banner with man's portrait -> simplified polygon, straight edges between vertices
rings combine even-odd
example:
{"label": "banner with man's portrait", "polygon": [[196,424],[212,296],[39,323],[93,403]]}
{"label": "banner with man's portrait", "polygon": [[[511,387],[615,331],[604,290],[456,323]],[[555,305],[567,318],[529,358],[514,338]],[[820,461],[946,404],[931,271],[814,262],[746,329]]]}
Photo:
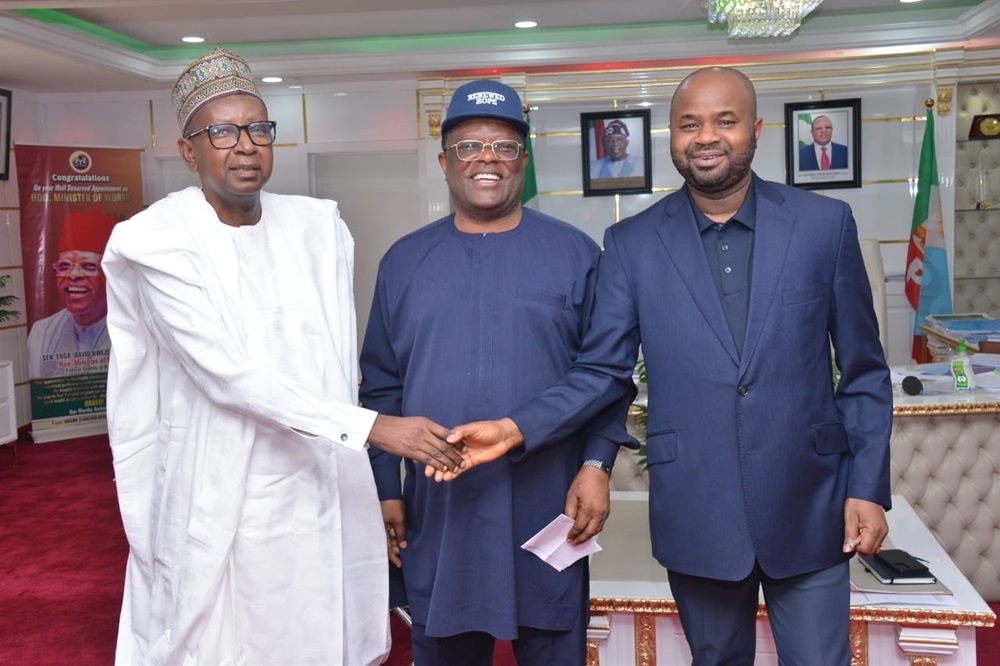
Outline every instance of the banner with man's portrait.
{"label": "banner with man's portrait", "polygon": [[143,205],[140,149],[52,146],[18,144],[16,150],[28,335],[27,347],[32,419],[32,436],[35,441],[49,441],[106,432],[106,385],[110,346],[106,323],[107,301],[101,259],[114,224],[137,213]]}

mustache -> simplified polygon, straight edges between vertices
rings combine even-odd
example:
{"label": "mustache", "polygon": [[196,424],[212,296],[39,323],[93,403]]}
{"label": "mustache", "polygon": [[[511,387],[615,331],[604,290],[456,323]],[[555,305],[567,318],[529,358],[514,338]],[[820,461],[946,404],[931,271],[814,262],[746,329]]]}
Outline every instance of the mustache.
{"label": "mustache", "polygon": [[728,147],[721,143],[715,143],[717,144],[693,146],[686,151],[686,156],[693,157],[701,153],[710,152],[720,152],[728,154],[730,151]]}

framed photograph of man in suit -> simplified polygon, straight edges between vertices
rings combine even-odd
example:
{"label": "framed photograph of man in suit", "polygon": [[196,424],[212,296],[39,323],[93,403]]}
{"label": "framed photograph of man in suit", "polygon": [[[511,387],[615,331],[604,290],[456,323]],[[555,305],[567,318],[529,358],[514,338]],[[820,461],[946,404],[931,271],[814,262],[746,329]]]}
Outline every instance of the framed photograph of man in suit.
{"label": "framed photograph of man in suit", "polygon": [[595,196],[621,194],[650,193],[652,189],[650,109],[632,111],[591,113],[581,113],[583,183],[583,196]]}
{"label": "framed photograph of man in suit", "polygon": [[860,98],[785,104],[786,183],[805,189],[861,188],[861,152],[860,129],[861,119]]}

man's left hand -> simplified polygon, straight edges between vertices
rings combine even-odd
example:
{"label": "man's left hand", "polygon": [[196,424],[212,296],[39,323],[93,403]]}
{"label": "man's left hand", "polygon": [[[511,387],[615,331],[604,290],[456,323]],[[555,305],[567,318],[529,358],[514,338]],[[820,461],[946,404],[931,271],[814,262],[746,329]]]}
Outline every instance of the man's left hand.
{"label": "man's left hand", "polygon": [[882,550],[882,543],[888,533],[888,526],[883,508],[879,504],[856,498],[846,498],[844,509],[845,525],[843,553],[856,552],[865,555],[873,555]]}
{"label": "man's left hand", "polygon": [[603,526],[610,513],[610,485],[609,474],[603,470],[592,466],[581,466],[568,492],[564,512],[568,516],[574,519],[574,524],[568,533],[567,540],[574,545],[578,545],[597,535],[603,530]]}

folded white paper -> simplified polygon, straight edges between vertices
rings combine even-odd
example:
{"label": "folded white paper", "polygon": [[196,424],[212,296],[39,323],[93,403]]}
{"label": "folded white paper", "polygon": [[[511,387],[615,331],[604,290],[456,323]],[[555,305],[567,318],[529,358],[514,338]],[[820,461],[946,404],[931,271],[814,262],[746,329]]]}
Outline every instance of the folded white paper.
{"label": "folded white paper", "polygon": [[573,519],[562,513],[522,545],[523,549],[533,553],[560,572],[581,558],[602,550],[596,536],[579,545],[574,545],[567,541],[567,536],[574,523]]}

